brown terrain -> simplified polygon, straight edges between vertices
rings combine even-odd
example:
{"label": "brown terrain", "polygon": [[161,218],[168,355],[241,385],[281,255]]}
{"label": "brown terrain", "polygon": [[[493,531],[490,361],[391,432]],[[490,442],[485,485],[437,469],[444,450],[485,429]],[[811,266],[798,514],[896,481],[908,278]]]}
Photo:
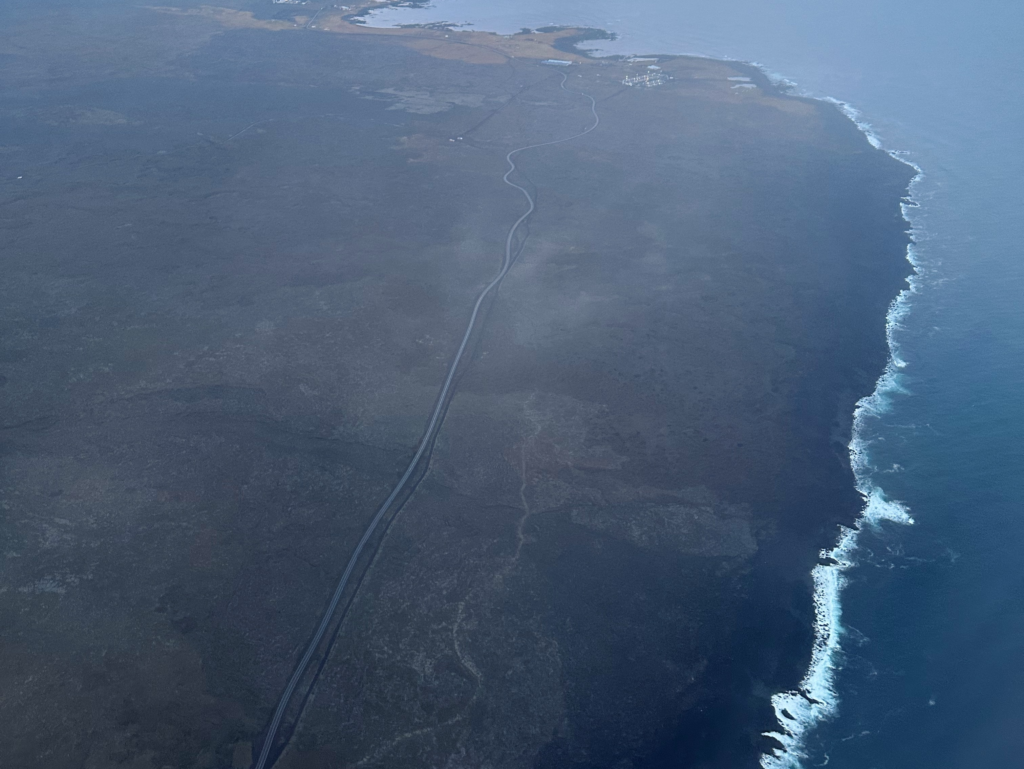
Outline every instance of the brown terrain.
{"label": "brown terrain", "polygon": [[[601,125],[583,138],[521,153],[515,178],[537,199],[522,252],[475,332],[433,449],[365,559],[274,749],[281,769],[344,767],[754,767],[773,721],[769,695],[795,685],[810,653],[810,566],[859,508],[845,447],[855,400],[870,391],[885,362],[884,312],[908,273],[900,205],[909,170],[876,149],[834,107],[777,92],[756,69],[684,56],[649,62],[589,59],[568,46],[588,31],[554,30],[506,36],[441,29],[370,30],[350,11],[265,3],[147,8],[116,2],[63,6],[51,15],[19,0],[0,13],[0,544],[0,765],[25,769],[249,767],[277,701],[364,526],[410,461],[479,291],[498,272],[509,227],[526,208],[522,194],[501,182],[510,149],[577,134],[593,120],[584,92],[595,98]],[[658,87],[624,86],[625,78],[661,73]]]}

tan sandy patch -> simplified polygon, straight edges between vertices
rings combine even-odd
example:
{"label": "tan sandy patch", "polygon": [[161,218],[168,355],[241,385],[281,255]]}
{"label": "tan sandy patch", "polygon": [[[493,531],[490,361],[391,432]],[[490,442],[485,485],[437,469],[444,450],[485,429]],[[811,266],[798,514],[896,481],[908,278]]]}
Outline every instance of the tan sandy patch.
{"label": "tan sandy patch", "polygon": [[[364,35],[395,38],[395,42],[432,57],[478,64],[500,64],[512,58],[548,59],[553,58],[583,63],[590,61],[587,57],[557,50],[554,45],[557,40],[576,33],[572,28],[556,32],[503,35],[487,32],[413,28],[377,28],[345,21],[347,16],[375,3],[357,3],[345,11],[333,9],[317,15],[313,29],[330,33]],[[312,16],[296,16],[294,21],[256,19],[251,12],[213,6],[186,9],[163,6],[150,6],[151,10],[166,14],[204,18],[227,28],[244,28],[280,31],[304,28]]]}
{"label": "tan sandy patch", "polygon": [[247,28],[264,29],[276,31],[296,28],[296,24],[291,22],[278,20],[264,20],[256,19],[251,12],[211,6],[202,6],[198,8],[181,8],[162,6],[150,6],[149,9],[161,13],[179,16],[200,17],[210,20],[228,28]]}

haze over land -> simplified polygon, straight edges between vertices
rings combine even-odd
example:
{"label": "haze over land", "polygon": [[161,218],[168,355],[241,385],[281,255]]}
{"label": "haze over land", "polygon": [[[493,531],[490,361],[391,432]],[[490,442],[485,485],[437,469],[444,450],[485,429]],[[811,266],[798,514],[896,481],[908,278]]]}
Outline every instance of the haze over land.
{"label": "haze over land", "polygon": [[415,452],[476,298],[500,269],[510,227],[527,208],[521,193],[502,182],[510,150],[579,135],[600,115],[593,132],[519,154],[514,177],[538,206],[515,239],[516,264],[484,304],[433,447],[358,570],[334,644],[323,646],[283,731],[279,766],[755,766],[774,722],[769,695],[794,686],[807,664],[813,611],[807,575],[819,552],[859,510],[846,450],[854,402],[871,391],[886,361],[885,312],[909,271],[900,202],[912,171],[877,149],[833,106],[780,93],[754,68],[703,59],[589,60],[568,46],[579,30],[532,31],[508,37],[441,29],[367,30],[334,13],[271,5],[140,7],[111,3],[45,15],[27,6],[12,12],[3,34],[0,356],[5,411],[0,442],[4,507],[0,756],[16,767],[248,767],[280,695],[357,540]]}

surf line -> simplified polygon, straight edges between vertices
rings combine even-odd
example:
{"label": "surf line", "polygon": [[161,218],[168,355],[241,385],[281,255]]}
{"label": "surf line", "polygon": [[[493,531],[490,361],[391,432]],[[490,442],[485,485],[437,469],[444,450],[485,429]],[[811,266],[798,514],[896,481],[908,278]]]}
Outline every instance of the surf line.
{"label": "surf line", "polygon": [[[831,97],[818,97],[804,93],[800,95],[832,104],[857,126],[871,146],[912,168],[915,174],[901,203],[901,213],[909,228],[910,238],[905,257],[914,271],[907,279],[907,285],[890,304],[886,317],[886,338],[889,354],[888,361],[871,394],[860,399],[855,406],[851,436],[848,450],[856,488],[865,503],[852,527],[841,527],[837,543],[832,549],[823,549],[818,555],[826,562],[815,566],[811,572],[813,588],[814,630],[811,659],[805,674],[795,690],[774,693],[770,698],[779,728],[763,734],[780,745],[761,754],[761,769],[802,769],[809,735],[820,723],[836,716],[839,703],[835,677],[841,668],[842,641],[845,629],[842,623],[842,593],[847,584],[846,572],[857,566],[857,552],[861,535],[866,529],[877,529],[883,521],[909,526],[915,522],[904,504],[888,499],[874,478],[875,470],[870,461],[867,421],[890,412],[892,395],[906,393],[900,382],[900,374],[907,364],[901,357],[896,334],[910,309],[913,296],[919,293],[922,277],[921,264],[917,256],[917,234],[910,212],[921,205],[915,197],[915,188],[925,176],[922,169],[898,151],[885,149],[881,140],[857,110],[849,104]],[[795,90],[795,84],[769,72],[761,65],[755,64],[780,88]]]}
{"label": "surf line", "polygon": [[278,733],[285,714],[298,685],[305,674],[333,618],[360,556],[379,525],[413,474],[431,443],[443,420],[444,407],[450,393],[455,374],[466,350],[485,298],[500,285],[519,255],[513,255],[513,241],[520,226],[532,215],[536,207],[534,199],[526,189],[509,179],[517,169],[515,158],[525,151],[561,144],[577,139],[595,130],[600,124],[595,98],[586,93],[566,88],[567,74],[563,73],[560,88],[567,93],[583,96],[589,101],[594,122],[581,132],[565,138],[518,147],[506,154],[506,160],[509,167],[502,179],[504,183],[520,191],[527,201],[528,209],[512,225],[506,238],[502,266],[497,274],[478,296],[459,347],[451,362],[426,429],[414,455],[402,476],[371,520],[351,555],[314,635],[294,671],[279,700],[253,769],[266,769]]}

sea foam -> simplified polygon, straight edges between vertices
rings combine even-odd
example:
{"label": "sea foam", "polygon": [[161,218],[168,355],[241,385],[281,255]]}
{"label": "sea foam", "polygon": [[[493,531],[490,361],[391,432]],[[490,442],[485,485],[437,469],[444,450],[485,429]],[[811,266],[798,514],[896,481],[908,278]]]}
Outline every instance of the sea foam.
{"label": "sea foam", "polygon": [[[886,325],[889,360],[872,393],[858,401],[853,416],[852,438],[848,447],[857,489],[864,501],[860,515],[852,527],[842,527],[836,546],[819,553],[823,562],[812,569],[814,613],[814,638],[810,664],[797,689],[774,694],[771,700],[780,729],[764,733],[778,742],[780,746],[761,756],[762,769],[800,769],[806,756],[806,738],[816,725],[837,714],[839,701],[834,681],[842,662],[842,642],[845,632],[842,622],[842,592],[846,584],[845,572],[855,566],[860,536],[865,529],[877,527],[883,522],[907,525],[914,523],[906,506],[888,498],[874,479],[875,469],[871,463],[868,422],[888,412],[894,396],[907,393],[901,375],[907,364],[901,356],[897,336],[902,321],[909,311],[913,294],[918,292],[922,273],[915,247],[918,237],[911,218],[912,209],[920,207],[913,193],[923,177],[922,170],[898,151],[886,151],[891,156],[916,170],[908,194],[901,203],[903,217],[911,227],[911,240],[905,256],[914,270],[903,289],[889,307]],[[873,147],[885,151],[881,140],[859,111],[847,103],[831,97],[819,99],[833,104],[859,128]],[[772,83],[785,90],[796,92],[796,83],[761,68]]]}

